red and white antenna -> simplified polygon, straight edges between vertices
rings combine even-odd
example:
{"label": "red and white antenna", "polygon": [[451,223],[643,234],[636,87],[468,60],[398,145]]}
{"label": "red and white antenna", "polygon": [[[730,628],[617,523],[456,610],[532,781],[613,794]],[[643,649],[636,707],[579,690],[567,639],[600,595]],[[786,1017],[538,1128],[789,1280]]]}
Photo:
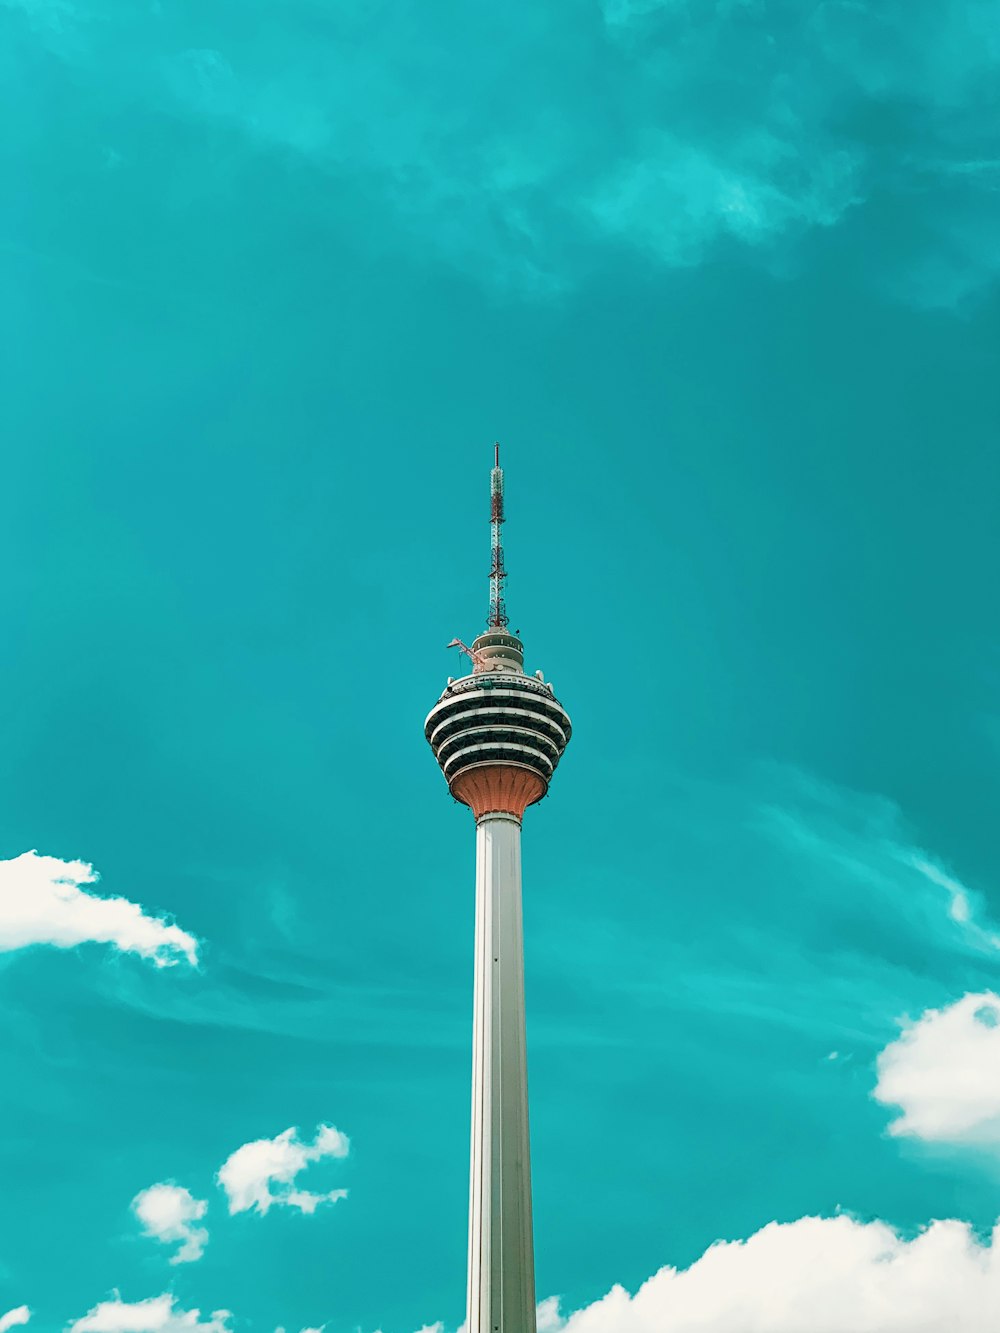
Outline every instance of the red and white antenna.
{"label": "red and white antenna", "polygon": [[490,577],[490,608],[488,629],[504,629],[508,623],[504,597],[504,582],[506,575],[501,529],[504,521],[504,491],[503,472],[499,463],[499,443],[495,443],[495,460],[491,475],[491,536],[492,558]]}

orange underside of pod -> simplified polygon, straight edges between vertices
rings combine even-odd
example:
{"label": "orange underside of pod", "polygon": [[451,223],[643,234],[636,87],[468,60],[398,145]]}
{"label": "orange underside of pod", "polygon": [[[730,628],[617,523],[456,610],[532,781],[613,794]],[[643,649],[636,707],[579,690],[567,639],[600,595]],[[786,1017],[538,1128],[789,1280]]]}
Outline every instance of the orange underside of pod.
{"label": "orange underside of pod", "polygon": [[455,798],[469,806],[477,817],[490,812],[505,812],[521,817],[528,806],[540,800],[545,793],[546,785],[537,774],[527,769],[514,766],[494,764],[470,769],[458,776],[450,788]]}

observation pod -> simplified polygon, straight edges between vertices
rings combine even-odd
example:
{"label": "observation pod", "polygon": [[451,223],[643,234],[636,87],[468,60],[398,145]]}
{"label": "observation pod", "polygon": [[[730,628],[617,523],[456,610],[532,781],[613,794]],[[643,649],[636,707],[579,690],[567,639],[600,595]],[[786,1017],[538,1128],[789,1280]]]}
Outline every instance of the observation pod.
{"label": "observation pod", "polygon": [[556,767],[571,736],[571,721],[548,683],[523,673],[523,650],[520,640],[504,630],[489,630],[474,641],[472,651],[478,657],[472,674],[450,682],[427,718],[424,731],[454,798],[471,807],[477,817],[495,809],[521,817],[527,807],[544,798]]}
{"label": "observation pod", "polygon": [[471,646],[452,640],[472,661],[472,673],[450,681],[425,720],[425,734],[454,798],[472,809],[476,822],[476,898],[472,1105],[467,1312],[466,1333],[536,1333],[525,1020],[520,838],[523,812],[544,797],[572,732],[569,716],[541,675],[525,676],[522,642],[508,628],[502,588],[506,573],[499,526],[503,523],[503,483],[498,447],[491,479],[492,556],[489,627]]}

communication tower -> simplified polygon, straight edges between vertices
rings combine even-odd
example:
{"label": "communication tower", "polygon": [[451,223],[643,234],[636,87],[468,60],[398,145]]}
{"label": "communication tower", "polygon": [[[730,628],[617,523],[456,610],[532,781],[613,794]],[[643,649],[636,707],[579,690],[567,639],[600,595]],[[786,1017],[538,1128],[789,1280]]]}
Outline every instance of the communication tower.
{"label": "communication tower", "polygon": [[476,899],[471,1156],[467,1305],[467,1333],[536,1333],[527,1085],[520,847],[522,819],[526,808],[543,798],[571,734],[571,720],[540,673],[526,677],[522,642],[509,631],[504,594],[504,481],[497,444],[491,476],[491,538],[490,607],[487,628],[468,647],[459,640],[451,641],[469,657],[471,673],[450,681],[426,720],[424,731],[453,796],[472,809],[476,823]]}

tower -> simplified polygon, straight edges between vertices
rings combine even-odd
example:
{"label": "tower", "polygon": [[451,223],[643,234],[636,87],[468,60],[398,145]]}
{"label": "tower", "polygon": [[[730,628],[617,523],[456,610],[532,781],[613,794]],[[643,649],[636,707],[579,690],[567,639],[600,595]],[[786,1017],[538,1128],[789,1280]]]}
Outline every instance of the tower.
{"label": "tower", "polygon": [[454,798],[470,807],[476,820],[476,901],[471,1154],[467,1306],[467,1333],[535,1333],[535,1301],[527,1089],[520,845],[522,818],[527,807],[542,799],[571,734],[571,721],[540,672],[525,676],[522,641],[508,630],[504,596],[504,484],[497,445],[491,477],[491,537],[490,612],[487,628],[469,647],[452,640],[470,658],[471,673],[450,681],[425,722],[425,733]]}

